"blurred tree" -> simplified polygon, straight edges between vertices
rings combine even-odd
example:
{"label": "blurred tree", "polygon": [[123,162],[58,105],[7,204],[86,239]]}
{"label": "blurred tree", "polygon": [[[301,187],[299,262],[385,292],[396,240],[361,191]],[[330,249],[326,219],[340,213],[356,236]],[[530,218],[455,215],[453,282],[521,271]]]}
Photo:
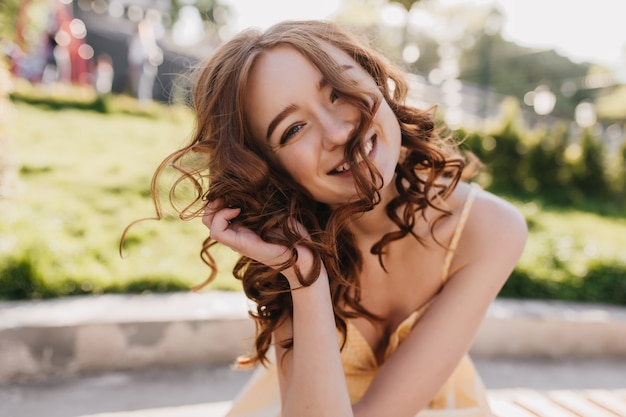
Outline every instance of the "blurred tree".
{"label": "blurred tree", "polygon": [[566,166],[566,162],[564,156],[567,145],[567,125],[557,125],[547,132],[539,136],[540,140],[532,144],[524,156],[523,168],[521,173],[522,185],[525,191],[532,193],[540,192],[546,194],[553,194],[558,193],[564,188],[568,186],[571,175],[569,167]]}
{"label": "blurred tree", "polygon": [[533,90],[540,84],[547,85],[556,96],[556,103],[553,113],[559,116],[572,118],[577,104],[586,99],[593,99],[595,94],[594,90],[577,88],[573,81],[586,77],[591,65],[587,63],[578,64],[565,57],[559,55],[553,50],[535,50],[523,47],[503,39],[499,33],[492,35],[475,33],[475,44],[473,48],[465,50],[461,59],[461,70],[460,79],[481,85],[485,83],[485,72],[488,71],[488,84],[490,88],[499,93],[516,97],[521,101],[526,93]]}
{"label": "blurred tree", "polygon": [[408,11],[410,10],[413,5],[413,4],[418,3],[421,1],[419,0],[395,0],[395,2],[402,4],[406,9]]}
{"label": "blurred tree", "polygon": [[609,194],[609,187],[607,183],[605,172],[605,149],[593,135],[590,129],[585,129],[583,135],[580,146],[581,148],[581,155],[572,165],[573,181],[583,195],[602,198],[606,198]]}
{"label": "blurred tree", "polygon": [[199,48],[204,50],[203,54],[208,53],[218,45],[223,42],[224,38],[223,28],[227,27],[230,13],[230,9],[225,2],[218,0],[198,0],[191,2],[184,0],[171,0],[167,28],[174,41],[178,46],[189,47],[195,50]]}
{"label": "blurred tree", "polygon": [[[516,97],[521,103],[526,93],[543,84],[555,94],[556,102],[552,113],[559,117],[573,118],[575,106],[583,100],[592,101],[598,94],[598,88],[590,88],[584,81],[593,67],[588,63],[575,63],[551,50],[536,50],[523,47],[503,39],[500,34],[503,18],[502,14],[490,5],[462,4],[435,8],[436,2],[422,1],[417,9],[424,15],[414,26],[410,27],[408,41],[416,43],[420,52],[419,59],[409,68],[413,71],[425,75],[439,66],[438,41],[442,31],[452,32],[455,24],[463,27],[462,33],[455,42],[455,46],[461,50],[459,79],[466,82],[479,85],[501,94]],[[406,3],[410,3],[409,8],[414,2],[400,2],[407,7]]]}
{"label": "blurred tree", "polygon": [[48,8],[46,0],[0,0],[0,41],[13,43],[23,51],[27,51],[35,44],[40,41],[41,31],[44,29],[47,22],[47,12]]}
{"label": "blurred tree", "polygon": [[440,57],[437,51],[438,47],[437,41],[428,36],[418,36],[420,35],[411,37],[411,41],[418,45],[420,53],[419,58],[417,61],[410,65],[408,69],[414,73],[426,76],[433,70],[439,66]]}
{"label": "blurred tree", "polygon": [[[198,10],[203,20],[209,22],[215,22],[216,20],[215,11],[218,10],[218,19],[219,17],[219,12],[221,5],[219,4],[219,0],[198,0],[192,3]],[[183,0],[171,0],[171,7],[170,12],[172,22],[176,21],[180,11],[184,6],[188,6],[190,2]]]}
{"label": "blurred tree", "polygon": [[13,40],[16,32],[16,24],[18,20],[18,16],[20,5],[20,0],[0,0],[0,39],[7,40]]}
{"label": "blurred tree", "polygon": [[596,110],[598,119],[606,121],[626,121],[626,84],[619,85],[609,88],[602,91],[596,101]]}

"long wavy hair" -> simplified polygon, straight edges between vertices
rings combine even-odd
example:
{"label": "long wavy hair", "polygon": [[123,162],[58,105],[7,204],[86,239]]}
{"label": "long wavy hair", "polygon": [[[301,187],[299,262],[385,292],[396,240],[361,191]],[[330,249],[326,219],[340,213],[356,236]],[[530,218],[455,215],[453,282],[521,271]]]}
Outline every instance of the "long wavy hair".
{"label": "long wavy hair", "polygon": [[[298,272],[298,278],[303,287],[312,284],[324,264],[329,276],[336,326],[346,338],[346,320],[357,317],[380,319],[362,306],[359,278],[363,260],[348,226],[350,216],[370,210],[380,202],[381,176],[362,149],[362,137],[378,108],[381,95],[395,114],[400,124],[402,152],[396,167],[394,184],[398,195],[386,205],[386,213],[397,227],[395,231],[385,234],[370,248],[384,268],[383,256],[388,243],[410,236],[421,241],[414,231],[416,218],[429,206],[441,211],[441,217],[449,214],[441,202],[454,188],[463,175],[467,160],[434,121],[434,109],[420,110],[406,104],[407,88],[402,71],[359,39],[332,23],[320,21],[290,21],[277,24],[265,32],[246,30],[220,47],[198,70],[193,95],[196,124],[190,143],[167,157],[155,171],[151,187],[157,218],[163,217],[157,187],[164,170],[171,166],[179,173],[168,194],[173,206],[178,187],[191,185],[195,195],[183,207],[176,209],[183,220],[202,216],[202,201],[222,199],[225,205],[242,209],[236,220],[257,233],[266,241],[277,243],[291,249],[292,257],[276,270],[244,256],[240,256],[233,270],[233,275],[242,282],[245,293],[257,306],[250,314],[256,323],[256,335],[253,349],[248,355],[239,359],[239,365],[265,364],[274,330],[293,313],[289,284],[280,271],[296,265],[297,258],[296,245],[303,245],[314,253],[317,262],[307,276]],[[250,72],[258,57],[277,45],[288,45],[296,49],[314,64],[339,95],[360,110],[360,121],[345,146],[345,158],[353,167],[364,159],[368,169],[352,169],[358,198],[335,210],[312,199],[305,189],[294,181],[277,162],[275,154],[264,139],[252,137],[244,109]],[[358,87],[325,51],[324,45],[331,45],[348,54],[369,73],[376,83],[381,94],[373,94]],[[218,243],[209,237],[202,244],[201,257],[211,270],[210,278],[195,288],[202,288],[214,279],[218,267],[211,250]],[[295,219],[307,228],[311,238],[304,239],[294,226]],[[287,348],[292,348],[293,340],[276,341]],[[443,176],[450,180],[439,181]]]}

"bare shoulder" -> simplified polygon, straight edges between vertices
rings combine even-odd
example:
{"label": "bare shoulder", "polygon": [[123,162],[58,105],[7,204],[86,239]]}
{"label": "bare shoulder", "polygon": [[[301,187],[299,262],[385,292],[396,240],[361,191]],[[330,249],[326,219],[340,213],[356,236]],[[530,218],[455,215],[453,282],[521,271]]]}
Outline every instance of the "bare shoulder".
{"label": "bare shoulder", "polygon": [[[459,268],[467,264],[489,259],[494,262],[496,257],[502,262],[513,265],[518,261],[524,248],[528,232],[526,222],[520,211],[512,204],[504,199],[479,188],[470,212],[455,255],[454,267]],[[458,207],[463,204],[458,201],[465,201],[469,192],[470,185],[462,183],[454,192],[450,202],[452,206]]]}
{"label": "bare shoulder", "polygon": [[479,190],[477,194],[471,214],[468,220],[468,232],[479,236],[494,237],[497,235],[503,235],[510,239],[523,245],[525,243],[528,231],[526,222],[520,211],[512,204],[504,199],[484,190]]}

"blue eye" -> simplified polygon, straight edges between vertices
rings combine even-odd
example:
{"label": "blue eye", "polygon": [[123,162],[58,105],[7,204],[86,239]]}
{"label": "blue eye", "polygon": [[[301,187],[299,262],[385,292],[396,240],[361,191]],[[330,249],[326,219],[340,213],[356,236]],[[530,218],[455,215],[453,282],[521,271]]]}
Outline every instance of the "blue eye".
{"label": "blue eye", "polygon": [[290,138],[296,134],[303,128],[304,124],[298,124],[289,128],[282,137],[280,141],[281,145],[287,142]]}

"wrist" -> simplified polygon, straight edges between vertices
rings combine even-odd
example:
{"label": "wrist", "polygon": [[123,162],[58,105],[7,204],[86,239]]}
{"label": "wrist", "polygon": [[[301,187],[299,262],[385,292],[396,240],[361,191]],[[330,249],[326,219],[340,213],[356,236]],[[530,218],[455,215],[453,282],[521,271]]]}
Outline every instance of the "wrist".
{"label": "wrist", "polygon": [[292,249],[292,259],[295,259],[295,264],[292,266],[282,271],[283,275],[288,279],[291,289],[293,289],[302,286],[298,278],[298,274],[306,281],[310,280],[310,276],[313,271],[314,261],[313,253],[309,250],[301,245],[298,245]]}
{"label": "wrist", "polygon": [[306,282],[312,282],[311,285],[315,285],[322,277],[321,281],[329,282],[328,281],[327,273],[324,265],[320,259],[318,272],[313,277],[315,262],[314,254],[307,248],[301,246],[297,246],[297,260],[294,266],[282,271],[282,273],[288,281],[291,289],[294,290],[303,287],[309,287],[302,284],[298,278],[297,270],[301,278]]}

